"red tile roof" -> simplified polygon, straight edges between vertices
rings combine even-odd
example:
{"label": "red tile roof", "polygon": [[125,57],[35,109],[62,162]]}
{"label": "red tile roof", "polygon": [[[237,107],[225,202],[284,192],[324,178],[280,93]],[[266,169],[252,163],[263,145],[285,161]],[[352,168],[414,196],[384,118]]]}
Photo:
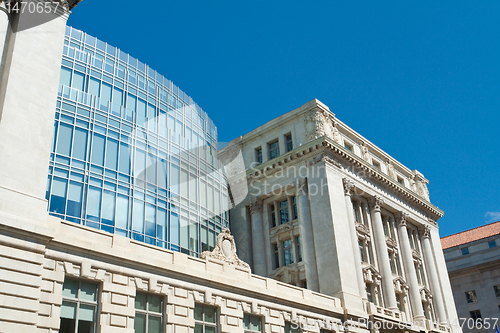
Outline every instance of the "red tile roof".
{"label": "red tile roof", "polygon": [[500,234],[500,221],[482,226],[455,234],[441,238],[442,249],[446,249],[482,239],[499,234]]}

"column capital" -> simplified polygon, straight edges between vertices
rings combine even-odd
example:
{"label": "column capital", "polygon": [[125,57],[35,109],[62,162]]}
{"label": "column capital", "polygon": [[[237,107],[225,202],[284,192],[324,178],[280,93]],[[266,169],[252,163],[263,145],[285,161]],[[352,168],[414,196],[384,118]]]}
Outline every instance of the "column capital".
{"label": "column capital", "polygon": [[407,221],[409,214],[404,212],[397,212],[395,215],[396,225],[398,226],[402,226],[406,227],[407,225]]}
{"label": "column capital", "polygon": [[258,198],[257,198],[253,200],[246,206],[249,208],[250,212],[250,214],[262,213],[262,206],[263,208],[262,200]]}
{"label": "column capital", "polygon": [[378,196],[372,196],[374,197],[370,198],[369,203],[371,209],[376,212],[380,212],[381,208],[381,207],[384,203],[384,201],[382,197]]}
{"label": "column capital", "polygon": [[430,238],[430,234],[431,230],[430,226],[426,225],[422,225],[422,226],[418,228],[419,232],[421,236],[421,237],[426,238]]}
{"label": "column capital", "polygon": [[343,183],[345,196],[352,196],[354,187],[354,182],[351,180],[347,178],[343,178]]}
{"label": "column capital", "polygon": [[308,185],[307,178],[302,178],[304,179],[299,179],[297,182],[297,195],[307,195],[308,193]]}

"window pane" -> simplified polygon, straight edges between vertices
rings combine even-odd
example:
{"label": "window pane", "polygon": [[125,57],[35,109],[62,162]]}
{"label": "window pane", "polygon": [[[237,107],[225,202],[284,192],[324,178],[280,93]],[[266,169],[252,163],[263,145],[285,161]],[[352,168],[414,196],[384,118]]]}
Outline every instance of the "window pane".
{"label": "window pane", "polygon": [[137,312],[134,321],[134,327],[135,333],[146,333],[146,315],[138,313]]}
{"label": "window pane", "polygon": [[203,327],[199,324],[195,324],[194,333],[203,333]]}
{"label": "window pane", "polygon": [[85,75],[82,73],[76,72],[75,70],[73,78],[72,87],[79,90],[84,91],[84,81]]}
{"label": "window pane", "polygon": [[90,301],[96,301],[96,296],[97,286],[94,284],[85,282],[81,282],[80,297],[80,299]]}
{"label": "window pane", "polygon": [[120,144],[120,150],[119,167],[119,171],[126,174],[130,174],[130,158],[131,160],[130,152],[130,148],[127,144],[121,143]]}
{"label": "window pane", "polygon": [[144,151],[137,149],[136,151],[135,160],[134,177],[135,177],[141,180],[145,180],[145,162],[146,156]]}
{"label": "window pane", "polygon": [[89,187],[88,191],[87,204],[87,213],[86,218],[89,220],[99,222],[100,213],[101,195],[101,189],[95,188],[93,187]]}
{"label": "window pane", "polygon": [[166,235],[167,215],[166,210],[158,208],[157,215],[157,232],[156,237],[161,240],[166,240]]}
{"label": "window pane", "polygon": [[68,279],[66,279],[63,284],[63,287],[62,294],[64,297],[73,298],[77,298],[78,294],[78,284],[79,282],[74,280]]}
{"label": "window pane", "polygon": [[127,229],[128,215],[128,208],[129,198],[126,196],[118,194],[117,196],[116,209],[116,222],[115,227],[123,229]]}
{"label": "window pane", "polygon": [[86,159],[87,137],[87,130],[76,128],[75,131],[73,147],[72,157],[84,160]]}
{"label": "window pane", "polygon": [[63,85],[70,86],[72,72],[71,70],[64,67],[61,67],[60,78],[60,85]]}
{"label": "window pane", "polygon": [[133,230],[142,234],[144,231],[144,202],[136,200],[134,200],[133,211],[133,217],[132,224]]}
{"label": "window pane", "polygon": [[60,317],[62,318],[75,319],[77,303],[75,303],[63,301],[62,304],[60,311]]}
{"label": "window pane", "polygon": [[104,190],[103,195],[102,219],[102,222],[109,225],[114,225],[115,200],[115,193],[113,192],[108,191]]}
{"label": "window pane", "polygon": [[147,299],[147,295],[142,293],[138,293],[136,294],[135,303],[135,309],[146,310]]}
{"label": "window pane", "polygon": [[149,297],[149,306],[148,310],[152,312],[162,313],[161,312],[161,299],[159,296],[151,295]]}
{"label": "window pane", "polygon": [[103,166],[104,158],[104,137],[100,135],[94,134],[93,139],[92,145],[91,162],[98,165]]}
{"label": "window pane", "polygon": [[205,329],[205,333],[216,333],[215,327],[210,326],[206,326]]}
{"label": "window pane", "polygon": [[156,211],[155,206],[150,204],[146,204],[146,235],[153,237],[155,237],[155,216]]}
{"label": "window pane", "polygon": [[194,319],[200,321],[204,320],[203,319],[203,307],[198,305],[195,305],[194,314]]}
{"label": "window pane", "polygon": [[108,84],[104,83],[102,84],[101,95],[101,102],[107,102],[111,101],[111,93],[112,87]]}
{"label": "window pane", "polygon": [[151,316],[149,316],[148,321],[148,333],[161,333],[161,317]]}
{"label": "window pane", "polygon": [[209,307],[204,307],[205,317],[205,322],[214,323],[215,323],[215,308]]}
{"label": "window pane", "polygon": [[50,205],[49,210],[56,213],[63,214],[65,213],[66,191],[67,180],[65,180],[54,177],[52,184],[52,189],[50,201]]}
{"label": "window pane", "polygon": [[79,217],[80,217],[81,213],[82,194],[83,184],[78,182],[70,181],[68,192],[67,209],[67,214],[72,216]]}
{"label": "window pane", "polygon": [[78,321],[89,321],[94,322],[95,306],[83,304],[80,304],[79,312],[78,317]]}
{"label": "window pane", "polygon": [[61,123],[59,127],[59,132],[57,140],[57,151],[55,151],[59,154],[64,154],[62,155],[70,156],[70,152],[72,139],[73,126],[63,123]]}
{"label": "window pane", "polygon": [[88,93],[89,93],[95,96],[99,96],[100,85],[100,81],[92,77],[89,78],[89,82]]}
{"label": "window pane", "polygon": [[118,142],[114,140],[108,138],[107,142],[106,153],[106,168],[109,168],[115,170],[117,169],[118,155]]}

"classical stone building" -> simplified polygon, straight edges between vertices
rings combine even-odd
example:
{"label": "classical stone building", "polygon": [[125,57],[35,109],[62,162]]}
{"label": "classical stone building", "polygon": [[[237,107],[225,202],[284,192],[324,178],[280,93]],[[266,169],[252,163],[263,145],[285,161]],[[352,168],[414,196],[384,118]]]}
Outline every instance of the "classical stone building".
{"label": "classical stone building", "polygon": [[[167,79],[131,56],[76,29],[65,27],[68,16],[79,1],[50,2],[30,0],[35,8],[44,8],[43,13],[15,12],[2,1],[0,15],[1,36],[0,127],[0,333],[55,332],[239,333],[344,332],[461,332],[432,318],[454,317],[448,283],[441,270],[442,252],[436,250],[437,228],[434,221],[443,214],[428,202],[424,176],[408,170],[363,139],[363,157],[374,160],[369,163],[356,156],[360,137],[335,119],[321,103],[314,101],[284,117],[283,130],[295,122],[291,135],[257,151],[245,149],[241,155],[233,144],[221,153],[222,164],[217,160],[215,127],[195,103]],[[276,177],[276,165],[290,166],[290,162],[306,165],[308,170],[321,166],[318,176],[294,177],[284,188],[294,190],[283,204],[267,192],[260,195],[251,194],[250,209],[237,207],[234,211],[236,242],[227,228],[227,201],[236,206],[263,179],[263,169]],[[243,161],[261,157],[263,164],[247,171],[252,181],[249,189]],[[273,234],[268,232],[270,213],[275,206]],[[389,158],[388,173],[394,180],[374,168],[385,168],[385,157]],[[229,200],[223,166],[228,173],[232,192]],[[271,261],[273,244],[278,247],[275,270]],[[314,199],[314,185],[327,191]],[[348,164],[367,174],[343,170]],[[390,224],[392,218],[398,221],[398,235]],[[408,303],[425,306],[410,312]],[[252,236],[243,237],[247,228],[252,228]],[[423,237],[418,236],[417,227],[423,228]]]}
{"label": "classical stone building", "polygon": [[316,99],[283,115],[232,141],[229,146],[221,151],[220,155],[234,155],[239,149],[246,168],[247,181],[231,184],[232,193],[239,197],[239,191],[248,191],[247,199],[230,211],[231,227],[239,248],[239,256],[251,265],[255,273],[341,299],[346,308],[364,310],[372,319],[392,321],[438,321],[441,325],[457,317],[439,237],[437,221],[444,213],[429,202],[428,181],[419,171],[409,169],[337,119],[327,106]]}
{"label": "classical stone building", "polygon": [[500,315],[500,221],[468,230],[442,238],[441,241],[459,318],[459,322],[463,327],[463,332],[495,332],[495,325]]}

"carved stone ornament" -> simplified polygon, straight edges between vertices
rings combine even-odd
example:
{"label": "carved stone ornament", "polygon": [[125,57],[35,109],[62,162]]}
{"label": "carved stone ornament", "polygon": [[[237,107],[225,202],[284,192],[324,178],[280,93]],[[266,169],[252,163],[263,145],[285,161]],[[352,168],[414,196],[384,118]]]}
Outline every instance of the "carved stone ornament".
{"label": "carved stone ornament", "polygon": [[406,294],[408,293],[409,287],[403,279],[404,278],[397,276],[399,277],[394,278],[393,282],[394,284],[395,291],[399,293]]}
{"label": "carved stone ornament", "polygon": [[367,162],[369,162],[370,158],[369,151],[364,142],[362,140],[360,143],[361,157]]}
{"label": "carved stone ornament", "polygon": [[378,196],[373,196],[369,201],[370,206],[372,210],[381,212],[380,211],[381,209],[381,207],[384,203],[384,201],[382,197]]}
{"label": "carved stone ornament", "polygon": [[320,108],[315,108],[306,114],[304,119],[304,123],[306,131],[306,140],[313,140],[322,136],[326,135],[325,129],[325,125],[327,117],[324,110],[318,109]]}
{"label": "carved stone ornament", "polygon": [[386,237],[386,243],[389,248],[392,248],[395,253],[397,253],[398,250],[397,249],[398,244],[397,243],[394,239],[390,237]]}
{"label": "carved stone ornament", "polygon": [[258,198],[254,200],[249,204],[246,206],[249,208],[250,212],[250,214],[262,213],[262,207],[263,209],[262,200]]}
{"label": "carved stone ornament", "polygon": [[413,249],[412,250],[412,254],[413,258],[420,260],[421,259],[421,255],[420,254],[417,250]]}
{"label": "carved stone ornament", "polygon": [[381,276],[378,271],[377,271],[373,265],[369,265],[363,268],[363,273],[364,281],[369,283],[373,283],[375,285],[379,285],[381,281]]}
{"label": "carved stone ornament", "polygon": [[393,164],[392,163],[388,158],[386,161],[388,176],[394,179],[396,179],[396,176]]}
{"label": "carved stone ornament", "polygon": [[334,122],[332,122],[332,139],[336,142],[340,144],[341,142],[341,136],[336,123]]}
{"label": "carved stone ornament", "polygon": [[356,230],[359,234],[364,236],[365,238],[365,239],[369,240],[370,238],[370,232],[369,228],[365,225],[361,223],[357,222],[355,224]]}
{"label": "carved stone ornament", "polygon": [[308,187],[307,178],[302,178],[304,179],[297,180],[297,196],[303,195],[307,195],[308,193]]}
{"label": "carved stone ornament", "polygon": [[396,225],[399,226],[401,225],[402,226],[406,227],[407,225],[407,221],[409,214],[408,214],[404,212],[399,212],[395,214]]}
{"label": "carved stone ornament", "polygon": [[343,178],[343,183],[345,196],[351,196],[353,193],[354,186],[354,182],[351,180],[347,178]]}
{"label": "carved stone ornament", "polygon": [[423,225],[423,226],[419,228],[419,232],[421,236],[421,237],[425,238],[429,238],[431,230],[429,226],[425,225]]}
{"label": "carved stone ornament", "polygon": [[236,251],[236,246],[234,240],[234,238],[231,234],[229,229],[226,228],[218,235],[216,245],[213,251],[204,251],[201,255],[201,259],[213,258],[218,260],[223,261],[229,264],[239,266],[250,270],[250,266],[246,263],[238,258]]}
{"label": "carved stone ornament", "polygon": [[329,163],[334,165],[340,168],[342,167],[341,163],[329,156],[325,154],[321,154],[316,156],[307,162],[307,166],[312,166],[320,162],[325,161],[325,163]]}

